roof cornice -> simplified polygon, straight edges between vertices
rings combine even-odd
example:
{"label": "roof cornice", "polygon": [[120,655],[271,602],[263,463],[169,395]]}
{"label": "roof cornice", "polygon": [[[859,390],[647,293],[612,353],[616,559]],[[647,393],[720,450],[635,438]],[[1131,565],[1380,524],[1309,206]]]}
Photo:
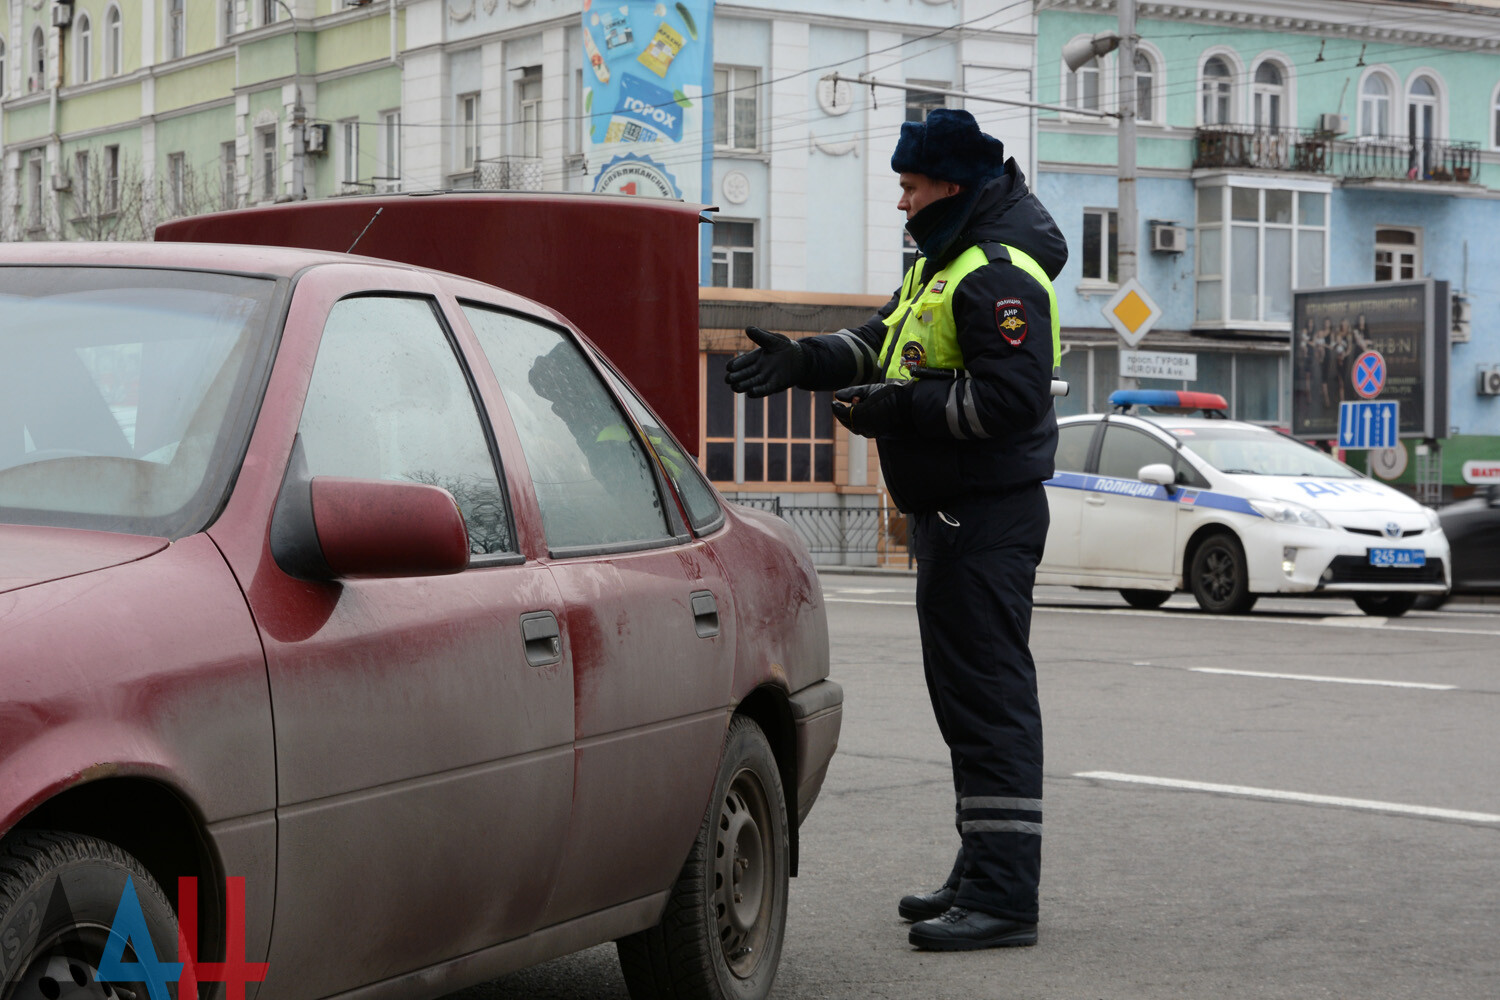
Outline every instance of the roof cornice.
{"label": "roof cornice", "polygon": [[[1500,48],[1500,12],[1437,0],[1395,3],[1354,0],[1324,0],[1316,5],[1302,0],[1265,0],[1248,9],[1243,0],[1200,0],[1196,2],[1143,2],[1138,5],[1137,18],[1224,26],[1231,29],[1258,30],[1352,39],[1356,41],[1417,45],[1461,51],[1492,51]],[[1115,14],[1116,0],[1051,0],[1041,13],[1058,10],[1082,13]]]}

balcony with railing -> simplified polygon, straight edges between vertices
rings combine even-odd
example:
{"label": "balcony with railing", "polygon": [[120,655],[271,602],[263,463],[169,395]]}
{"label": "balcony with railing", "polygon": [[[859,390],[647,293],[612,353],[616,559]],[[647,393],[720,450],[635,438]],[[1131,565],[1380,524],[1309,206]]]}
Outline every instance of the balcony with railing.
{"label": "balcony with railing", "polygon": [[1478,183],[1480,166],[1479,143],[1468,141],[1388,137],[1336,138],[1332,133],[1319,130],[1242,125],[1208,125],[1195,130],[1193,167],[1201,169],[1261,170],[1299,172],[1332,175],[1351,180]]}
{"label": "balcony with railing", "polygon": [[480,159],[475,162],[474,188],[483,190],[541,191],[543,187],[543,160],[536,157],[506,156],[490,159]]}

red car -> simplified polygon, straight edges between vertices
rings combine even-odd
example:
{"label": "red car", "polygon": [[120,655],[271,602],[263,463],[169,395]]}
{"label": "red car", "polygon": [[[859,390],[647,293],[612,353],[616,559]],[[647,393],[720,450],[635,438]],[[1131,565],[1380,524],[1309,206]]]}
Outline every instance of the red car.
{"label": "red car", "polygon": [[9,244],[0,246],[0,994],[28,999],[78,995],[164,1000],[191,977],[262,997],[431,997],[573,950],[616,939],[632,996],[764,997],[776,973],[799,824],[817,796],[838,737],[843,693],[831,680],[821,588],[805,549],[778,519],[726,504],[625,381],[559,313],[481,282],[392,262],[300,249],[180,244]]}

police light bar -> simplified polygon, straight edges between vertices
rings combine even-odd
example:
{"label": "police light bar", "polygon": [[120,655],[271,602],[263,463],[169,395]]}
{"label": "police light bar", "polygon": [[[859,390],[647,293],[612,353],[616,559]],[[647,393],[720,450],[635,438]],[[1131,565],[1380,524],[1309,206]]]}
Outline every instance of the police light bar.
{"label": "police light bar", "polygon": [[1201,410],[1212,415],[1224,415],[1228,408],[1226,400],[1218,394],[1193,391],[1152,390],[1120,390],[1110,394],[1109,403],[1120,412],[1128,411],[1132,407],[1147,407],[1160,412],[1190,413]]}

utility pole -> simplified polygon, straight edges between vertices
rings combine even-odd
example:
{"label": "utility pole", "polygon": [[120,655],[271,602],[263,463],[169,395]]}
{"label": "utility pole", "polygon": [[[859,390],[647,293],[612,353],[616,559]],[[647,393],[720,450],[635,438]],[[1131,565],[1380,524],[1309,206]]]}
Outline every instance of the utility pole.
{"label": "utility pole", "polygon": [[300,66],[300,46],[295,14],[284,0],[275,0],[287,12],[292,24],[291,38],[294,58],[294,99],[292,124],[293,128],[292,200],[305,200],[306,115],[301,86],[302,76]]}
{"label": "utility pole", "polygon": [[[1136,125],[1138,97],[1135,74],[1135,62],[1137,45],[1135,0],[1117,0],[1119,46],[1118,51],[1119,100],[1117,218],[1118,242],[1117,275],[1121,286],[1138,274],[1138,231],[1136,175],[1137,161],[1137,144]],[[1138,388],[1137,379],[1119,376],[1119,387],[1123,389]]]}

